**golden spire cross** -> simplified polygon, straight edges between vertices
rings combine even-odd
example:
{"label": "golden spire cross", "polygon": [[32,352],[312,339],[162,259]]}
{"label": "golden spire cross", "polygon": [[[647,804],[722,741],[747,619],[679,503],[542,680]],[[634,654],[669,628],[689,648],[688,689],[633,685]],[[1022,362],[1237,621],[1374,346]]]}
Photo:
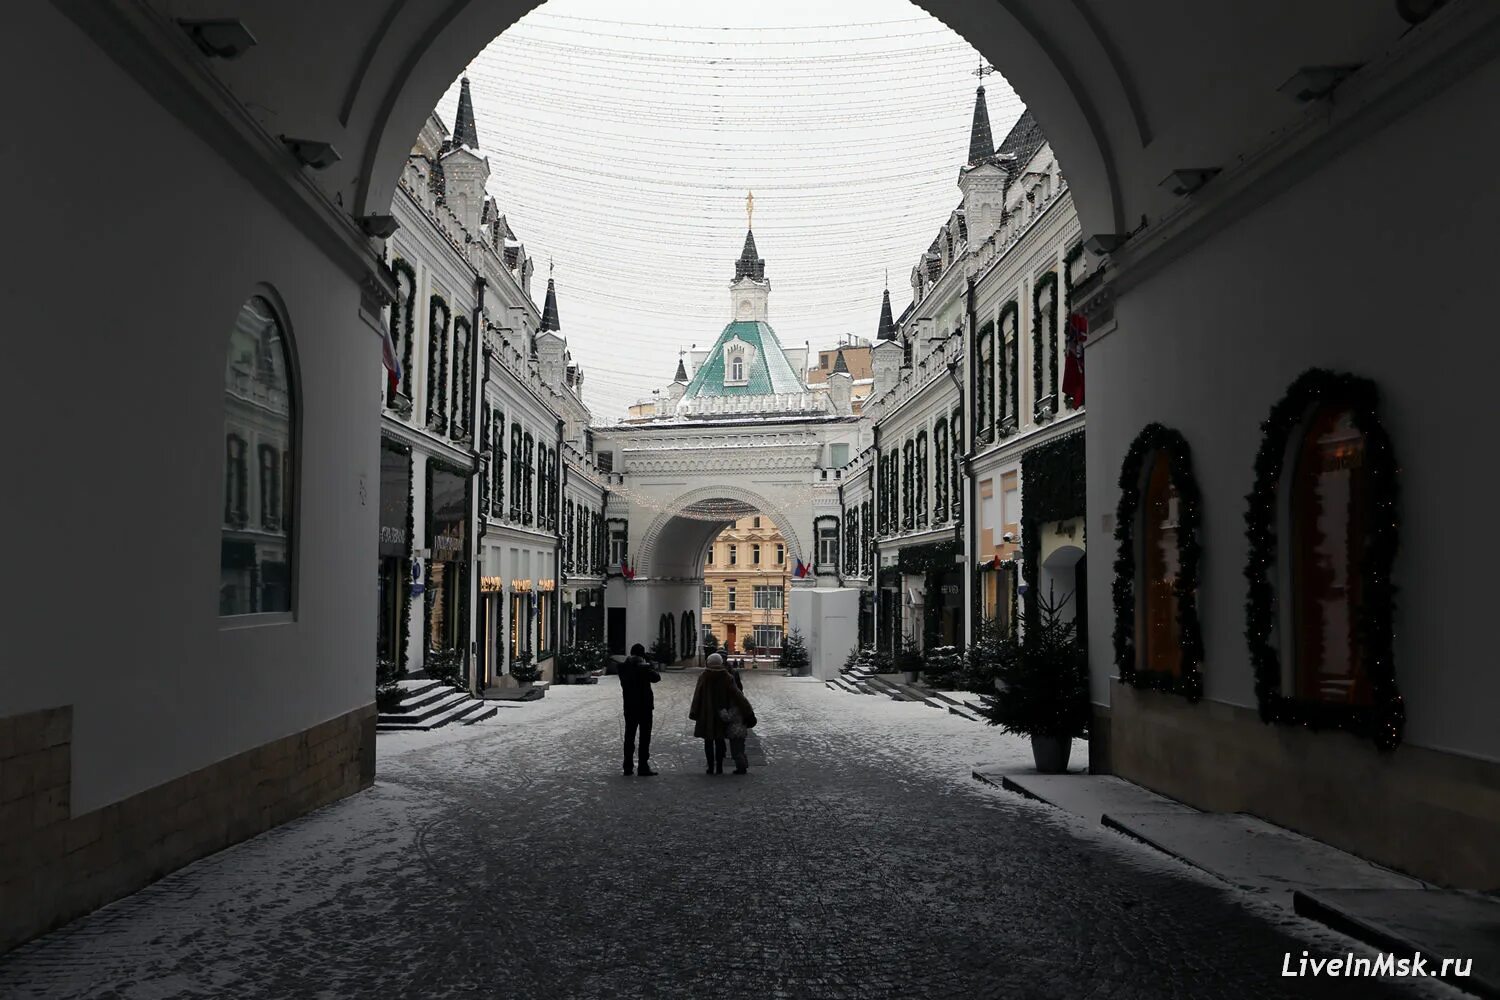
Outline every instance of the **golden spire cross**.
{"label": "golden spire cross", "polygon": [[753,192],[747,191],[746,203],[747,217],[747,229],[753,229],[753,204],[754,206]]}

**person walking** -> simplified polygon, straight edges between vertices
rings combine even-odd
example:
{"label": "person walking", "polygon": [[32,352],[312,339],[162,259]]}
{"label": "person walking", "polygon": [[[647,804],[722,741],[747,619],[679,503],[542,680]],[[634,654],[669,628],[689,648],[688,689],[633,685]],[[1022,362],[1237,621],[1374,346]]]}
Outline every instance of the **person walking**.
{"label": "person walking", "polygon": [[[618,672],[622,693],[625,722],[624,755],[623,774],[630,777],[637,759],[639,767],[634,770],[641,776],[654,776],[658,773],[648,766],[654,707],[654,696],[651,685],[660,681],[661,675],[646,658],[644,647],[638,643],[632,646],[630,655],[620,666]],[[636,756],[636,735],[639,734],[639,752]]]}
{"label": "person walking", "polygon": [[726,741],[738,733],[735,774],[746,774],[748,769],[744,748],[745,733],[757,722],[753,709],[725,665],[724,657],[717,653],[708,657],[706,670],[698,678],[688,717],[695,722],[694,736],[703,740],[708,774],[722,774],[723,761],[726,754]]}

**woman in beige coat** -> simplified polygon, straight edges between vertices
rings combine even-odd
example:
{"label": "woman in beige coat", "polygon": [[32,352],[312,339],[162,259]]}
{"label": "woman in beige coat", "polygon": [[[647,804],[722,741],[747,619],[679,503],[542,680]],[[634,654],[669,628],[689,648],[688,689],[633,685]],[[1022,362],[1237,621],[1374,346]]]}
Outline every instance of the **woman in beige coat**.
{"label": "woman in beige coat", "polygon": [[[707,668],[699,677],[692,701],[689,716],[695,722],[694,735],[704,741],[708,775],[721,774],[726,750],[726,740],[735,732],[753,727],[757,721],[752,707],[736,684],[721,655],[715,653],[708,657]],[[743,739],[737,737],[736,774],[747,774],[747,762],[743,750]]]}

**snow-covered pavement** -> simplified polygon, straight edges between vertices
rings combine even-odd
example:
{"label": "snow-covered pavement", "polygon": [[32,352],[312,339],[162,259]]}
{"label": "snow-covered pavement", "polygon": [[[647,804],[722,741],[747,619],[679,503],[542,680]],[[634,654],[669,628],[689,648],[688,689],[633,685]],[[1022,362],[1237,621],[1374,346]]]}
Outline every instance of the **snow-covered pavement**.
{"label": "snow-covered pavement", "polygon": [[376,787],[191,866],[126,899],[0,959],[0,997],[828,997],[1194,997],[1453,995],[1432,984],[1351,979],[1310,981],[1280,977],[1284,955],[1338,956],[1359,947],[1308,922],[1276,911],[1131,841],[970,778],[975,762],[1026,763],[1027,743],[923,705],[829,691],[821,682],[746,672],[747,691],[761,717],[759,766],[747,777],[707,776],[685,712],[695,673],[668,674],[658,688],[653,757],[659,778],[622,778],[619,691],[612,677],[591,687],[563,687],[472,727],[382,735]]}

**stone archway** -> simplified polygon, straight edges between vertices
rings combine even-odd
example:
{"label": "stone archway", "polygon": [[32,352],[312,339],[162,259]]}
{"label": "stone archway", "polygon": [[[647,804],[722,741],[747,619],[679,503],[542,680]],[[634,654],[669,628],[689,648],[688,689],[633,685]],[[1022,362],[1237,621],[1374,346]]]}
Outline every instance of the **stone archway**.
{"label": "stone archway", "polygon": [[[684,493],[652,520],[639,543],[636,571],[643,578],[692,575],[678,571],[690,565],[701,570],[704,549],[729,520],[709,520],[688,514],[695,506],[717,500],[731,500],[743,505],[747,512],[760,512],[776,524],[787,546],[787,565],[795,565],[799,558],[805,562],[804,549],[796,526],[799,522],[785,505],[775,503],[760,493],[731,483],[700,488]],[[802,520],[811,523],[811,511],[804,511]],[[664,549],[670,549],[674,557],[661,558]]]}

